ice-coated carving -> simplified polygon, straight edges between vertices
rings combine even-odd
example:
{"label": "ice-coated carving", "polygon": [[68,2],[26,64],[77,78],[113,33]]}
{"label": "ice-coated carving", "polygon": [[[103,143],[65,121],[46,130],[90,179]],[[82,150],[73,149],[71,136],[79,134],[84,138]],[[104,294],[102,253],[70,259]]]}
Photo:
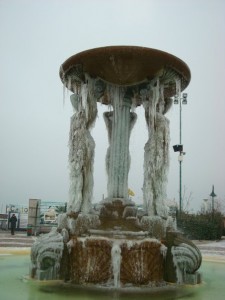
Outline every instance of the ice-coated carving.
{"label": "ice-coated carving", "polygon": [[41,280],[48,280],[59,279],[60,275],[60,263],[62,256],[64,247],[63,238],[61,234],[57,232],[56,228],[52,228],[51,232],[42,236],[38,238],[32,246],[31,251],[31,260],[32,264],[31,269],[31,277]]}
{"label": "ice-coated carving", "polygon": [[93,93],[93,84],[91,79],[89,85],[88,83],[81,85],[81,90],[79,94],[73,94],[71,97],[71,102],[74,108],[75,112],[71,119],[69,146],[69,156],[70,178],[69,202],[67,209],[70,212],[78,212],[89,213],[91,210],[91,205],[93,189],[93,173],[94,153],[95,143],[89,131],[89,129],[95,120],[97,113],[97,108]]}
{"label": "ice-coated carving", "polygon": [[201,262],[201,254],[197,247],[189,244],[183,243],[182,243],[177,246],[173,246],[172,249],[173,259],[175,267],[176,267],[177,283],[180,284],[184,283],[186,278],[186,273],[191,274],[192,274],[198,269]]}
{"label": "ice-coated carving", "polygon": [[131,131],[136,121],[137,117],[136,113],[130,112],[132,103],[130,98],[121,87],[111,87],[110,97],[113,108],[113,112],[104,112],[104,118],[108,132],[109,147],[107,151],[106,160],[106,168],[108,176],[108,187],[107,185],[109,199],[116,198],[121,198],[128,199],[128,174],[130,166],[129,141]]}
{"label": "ice-coated carving", "polygon": [[172,282],[176,282],[179,284],[195,282],[195,284],[200,282],[201,278],[197,271],[201,265],[202,257],[200,251],[195,244],[183,236],[183,234],[179,232],[174,232],[170,231],[172,232],[167,232],[166,245],[168,249],[166,259],[166,279]]}
{"label": "ice-coated carving", "polygon": [[161,91],[161,99],[159,91],[158,80],[156,87],[154,87],[152,95],[153,95],[152,102],[145,102],[145,113],[149,134],[149,139],[145,145],[144,162],[144,178],[143,191],[144,205],[148,215],[152,216],[156,215],[166,219],[168,215],[168,210],[164,202],[166,198],[166,190],[167,176],[169,164],[169,120],[163,115],[164,109],[164,99]]}

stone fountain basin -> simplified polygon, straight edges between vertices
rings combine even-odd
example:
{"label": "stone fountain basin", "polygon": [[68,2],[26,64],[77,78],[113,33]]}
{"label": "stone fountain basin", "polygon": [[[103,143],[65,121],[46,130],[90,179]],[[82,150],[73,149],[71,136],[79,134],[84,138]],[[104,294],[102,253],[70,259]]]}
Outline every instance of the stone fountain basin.
{"label": "stone fountain basin", "polygon": [[69,58],[61,65],[60,72],[60,77],[65,85],[65,74],[73,67],[77,65],[82,66],[83,73],[87,73],[92,77],[98,77],[107,82],[117,85],[124,86],[128,86],[141,83],[151,79],[160,74],[164,68],[170,68],[180,75],[184,80],[182,83],[182,91],[188,85],[191,77],[190,71],[187,65],[182,60],[171,54],[155,49],[136,46],[110,46],[106,47],[103,47],[87,50],[74,55]]}

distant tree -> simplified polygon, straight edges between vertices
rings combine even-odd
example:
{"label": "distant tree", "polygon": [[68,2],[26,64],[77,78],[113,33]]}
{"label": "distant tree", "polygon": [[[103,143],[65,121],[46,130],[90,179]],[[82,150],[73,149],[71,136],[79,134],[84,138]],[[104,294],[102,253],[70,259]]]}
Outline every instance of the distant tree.
{"label": "distant tree", "polygon": [[182,201],[183,203],[183,210],[184,212],[188,212],[190,209],[190,205],[193,199],[193,193],[191,192],[188,193],[188,191],[185,185],[183,187]]}
{"label": "distant tree", "polygon": [[216,200],[215,198],[214,206],[214,210],[217,212],[219,212],[223,214],[224,216],[225,214],[225,199],[217,198]]}

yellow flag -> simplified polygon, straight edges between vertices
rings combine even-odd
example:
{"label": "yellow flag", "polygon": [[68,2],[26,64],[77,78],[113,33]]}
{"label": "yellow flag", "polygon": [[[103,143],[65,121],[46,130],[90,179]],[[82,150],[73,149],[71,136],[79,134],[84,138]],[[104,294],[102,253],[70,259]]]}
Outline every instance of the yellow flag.
{"label": "yellow flag", "polygon": [[129,187],[128,189],[128,195],[130,196],[134,196],[135,194]]}

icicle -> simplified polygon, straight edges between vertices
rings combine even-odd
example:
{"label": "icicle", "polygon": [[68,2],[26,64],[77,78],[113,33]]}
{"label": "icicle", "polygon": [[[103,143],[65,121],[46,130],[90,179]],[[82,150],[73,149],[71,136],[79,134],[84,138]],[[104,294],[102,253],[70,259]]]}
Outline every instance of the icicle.
{"label": "icicle", "polygon": [[63,108],[65,106],[65,102],[66,92],[66,88],[64,84],[63,85]]}
{"label": "icicle", "polygon": [[68,75],[67,80],[67,95],[69,95],[70,90],[72,86],[71,84],[72,80],[71,76]]}
{"label": "icicle", "polygon": [[160,251],[160,252],[163,256],[164,260],[166,257],[167,251],[167,247],[163,244],[161,244]]}
{"label": "icicle", "polygon": [[65,106],[65,102],[66,92],[65,79],[65,75],[62,65],[60,67],[60,72],[62,75],[63,89],[63,108]]}
{"label": "icicle", "polygon": [[149,131],[154,130],[155,126],[155,121],[156,107],[158,103],[159,99],[160,91],[159,78],[156,78],[155,82],[153,82],[152,86],[151,84],[152,98],[149,104],[149,124],[150,126]]}
{"label": "icicle", "polygon": [[143,104],[147,101],[149,101],[149,92],[147,88],[142,89],[140,91],[140,95],[139,95],[141,99],[141,101]]}
{"label": "icicle", "polygon": [[110,113],[113,109],[113,108],[111,104],[109,104],[108,106],[108,110]]}
{"label": "icicle", "polygon": [[94,92],[95,86],[95,80],[87,76],[86,77],[86,81],[88,82],[87,87],[86,94],[87,92],[86,99],[86,111],[87,127],[90,129],[93,125],[96,119],[97,115],[97,103]]}
{"label": "icicle", "polygon": [[150,138],[151,131],[152,132],[153,132],[155,128],[155,119],[156,109],[160,96],[160,89],[159,78],[155,78],[157,79],[152,80],[150,84],[150,88],[147,95],[147,90],[142,90],[141,93],[141,97],[142,101],[145,111],[145,115],[148,128],[148,133]]}
{"label": "icicle", "polygon": [[107,84],[106,87],[106,92],[108,99],[109,103],[113,106],[113,97],[112,86],[109,84]]}
{"label": "icicle", "polygon": [[164,103],[164,84],[160,84],[160,98],[163,103]]}
{"label": "icicle", "polygon": [[180,78],[176,77],[175,79],[176,89],[176,97],[177,95],[179,100],[181,96],[181,82]]}
{"label": "icicle", "polygon": [[137,101],[136,97],[132,97],[131,101],[132,99],[131,112],[135,112],[137,105]]}
{"label": "icicle", "polygon": [[174,245],[171,249],[171,252],[173,256],[173,262],[176,269],[176,273],[177,281],[178,284],[182,284],[183,282],[183,273],[178,262],[177,256],[175,254],[175,249]]}
{"label": "icicle", "polygon": [[72,91],[73,89],[74,94],[79,94],[78,87],[78,83],[77,82],[73,82],[72,87]]}
{"label": "icicle", "polygon": [[112,249],[111,248],[112,265],[114,281],[114,286],[115,288],[119,288],[120,286],[120,276],[121,258],[121,252],[120,245],[116,243],[114,243]]}
{"label": "icicle", "polygon": [[85,111],[87,108],[87,92],[88,94],[87,89],[87,83],[83,84],[82,83],[81,90],[81,95],[82,103],[82,107]]}

